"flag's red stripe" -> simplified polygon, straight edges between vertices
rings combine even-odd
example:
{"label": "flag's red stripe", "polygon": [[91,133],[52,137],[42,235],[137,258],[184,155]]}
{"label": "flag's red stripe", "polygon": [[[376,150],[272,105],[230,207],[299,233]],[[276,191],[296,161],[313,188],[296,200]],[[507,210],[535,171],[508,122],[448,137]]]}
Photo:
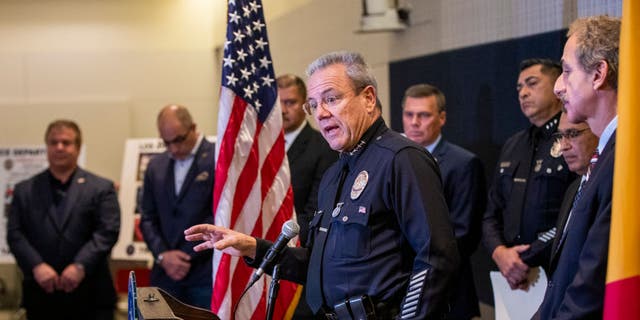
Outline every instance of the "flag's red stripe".
{"label": "flag's red stripe", "polygon": [[277,137],[272,148],[269,151],[263,165],[261,173],[262,184],[261,189],[262,199],[264,200],[276,177],[283,162],[284,158],[284,137],[281,132]]}
{"label": "flag's red stripe", "polygon": [[632,277],[619,280],[607,283],[604,305],[604,319],[609,320],[640,319],[640,304],[638,301],[638,297],[640,297],[640,274]]}
{"label": "flag's red stripe", "polygon": [[291,219],[293,212],[293,196],[292,187],[290,186],[287,191],[287,193],[283,200],[277,213],[274,217],[273,222],[270,228],[265,235],[265,238],[274,241],[278,236],[281,232],[282,226],[287,220]]}
{"label": "flag's red stripe", "polygon": [[230,222],[230,226],[235,227],[238,218],[250,193],[256,182],[258,171],[259,162],[258,137],[262,128],[262,124],[258,122],[256,127],[256,131],[253,138],[253,143],[250,151],[247,157],[247,160],[238,178],[238,183],[235,190]]}
{"label": "flag's red stripe", "polygon": [[247,103],[242,99],[235,97],[234,96],[232,110],[223,138],[220,142],[220,150],[216,165],[215,176],[215,181],[213,195],[213,212],[215,216],[222,192],[228,176],[228,172],[234,153],[234,149],[236,141],[242,122],[247,105]]}
{"label": "flag's red stripe", "polygon": [[[293,193],[292,188],[290,185],[283,200],[266,237],[276,239],[281,231],[279,227],[287,220],[291,219],[293,212]],[[278,297],[274,311],[274,319],[282,319],[284,316],[295,294],[297,285],[287,281],[281,281]]]}
{"label": "flag's red stripe", "polygon": [[232,305],[235,306],[239,301],[240,295],[247,285],[250,277],[253,271],[253,269],[249,267],[242,261],[238,261],[235,269],[232,274],[234,275],[231,279],[231,297]]}
{"label": "flag's red stripe", "polygon": [[229,281],[230,267],[230,261],[231,257],[227,254],[223,254],[218,267],[218,271],[214,280],[211,310],[215,313],[219,313],[219,310],[222,304]]}
{"label": "flag's red stripe", "polygon": [[[262,293],[261,298],[258,304],[254,310],[251,319],[254,320],[260,320],[265,319],[266,311],[266,299],[268,287],[267,289],[265,285],[263,291],[263,295]],[[277,317],[276,317],[274,312],[274,316],[273,319],[282,319]]]}

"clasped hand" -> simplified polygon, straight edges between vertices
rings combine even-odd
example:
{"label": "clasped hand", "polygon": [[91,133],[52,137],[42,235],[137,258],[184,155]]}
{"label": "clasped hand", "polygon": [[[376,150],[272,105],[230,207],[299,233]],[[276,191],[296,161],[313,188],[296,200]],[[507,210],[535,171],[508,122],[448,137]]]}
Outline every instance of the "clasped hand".
{"label": "clasped hand", "polygon": [[55,290],[60,290],[68,293],[75,290],[85,277],[85,273],[83,269],[74,263],[67,266],[60,275],[49,265],[43,262],[33,268],[33,274],[36,281],[45,292],[51,293]]}

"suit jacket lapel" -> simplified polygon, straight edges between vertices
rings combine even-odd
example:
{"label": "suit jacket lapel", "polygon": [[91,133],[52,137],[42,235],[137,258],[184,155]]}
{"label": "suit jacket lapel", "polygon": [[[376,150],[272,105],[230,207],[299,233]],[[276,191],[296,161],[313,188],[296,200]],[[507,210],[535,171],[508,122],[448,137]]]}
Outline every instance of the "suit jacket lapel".
{"label": "suit jacket lapel", "polygon": [[[580,185],[580,177],[578,177],[577,183],[571,184],[567,190],[566,193],[571,196],[572,201],[568,202],[567,205],[563,204],[559,213],[561,215],[559,218],[560,222],[557,226],[556,231],[556,235],[553,241],[551,249],[551,266],[557,257],[559,252],[558,246],[561,245],[560,240],[564,231],[572,204],[577,192]],[[552,267],[551,270],[555,270]]]}
{"label": "suit jacket lapel", "polygon": [[432,154],[435,159],[436,159],[438,163],[441,163],[445,158],[446,154],[448,150],[448,146],[445,140],[441,139],[434,149]]}
{"label": "suit jacket lapel", "polygon": [[289,148],[287,152],[287,156],[290,163],[293,162],[303,154],[305,150],[311,135],[311,128],[308,122],[300,132]]}
{"label": "suit jacket lapel", "polygon": [[171,204],[176,200],[175,179],[174,170],[175,160],[169,157],[168,152],[166,155],[168,158],[168,163],[166,168],[165,179],[165,186],[164,186],[167,199],[170,199]]}

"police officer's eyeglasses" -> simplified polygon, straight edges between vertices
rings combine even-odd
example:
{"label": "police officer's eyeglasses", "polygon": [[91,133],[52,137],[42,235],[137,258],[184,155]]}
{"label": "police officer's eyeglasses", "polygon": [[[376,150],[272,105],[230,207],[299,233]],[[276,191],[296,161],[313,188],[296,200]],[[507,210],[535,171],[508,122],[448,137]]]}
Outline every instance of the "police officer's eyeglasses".
{"label": "police officer's eyeglasses", "polygon": [[581,134],[587,130],[589,130],[589,128],[586,128],[582,129],[568,129],[563,132],[564,131],[557,131],[557,132],[553,134],[553,138],[558,141],[560,141],[563,139],[571,140],[576,138],[581,135]]}
{"label": "police officer's eyeglasses", "polygon": [[[323,96],[319,102],[313,99],[309,99],[303,104],[303,108],[308,115],[313,115],[317,110],[319,106],[321,106],[328,110],[332,110],[339,105],[345,98],[346,93],[329,93]],[[367,87],[355,89],[353,97],[357,96]]]}

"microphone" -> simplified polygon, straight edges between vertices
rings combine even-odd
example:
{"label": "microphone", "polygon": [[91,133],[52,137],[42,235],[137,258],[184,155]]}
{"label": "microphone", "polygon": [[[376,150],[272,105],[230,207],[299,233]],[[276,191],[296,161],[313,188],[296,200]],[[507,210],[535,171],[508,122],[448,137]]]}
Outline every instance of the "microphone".
{"label": "microphone", "polygon": [[290,240],[296,236],[299,232],[300,228],[296,222],[292,220],[288,220],[283,224],[281,232],[277,239],[267,252],[261,263],[259,268],[255,271],[249,283],[252,284],[256,282],[265,272],[265,270],[269,267],[278,259],[281,252]]}

